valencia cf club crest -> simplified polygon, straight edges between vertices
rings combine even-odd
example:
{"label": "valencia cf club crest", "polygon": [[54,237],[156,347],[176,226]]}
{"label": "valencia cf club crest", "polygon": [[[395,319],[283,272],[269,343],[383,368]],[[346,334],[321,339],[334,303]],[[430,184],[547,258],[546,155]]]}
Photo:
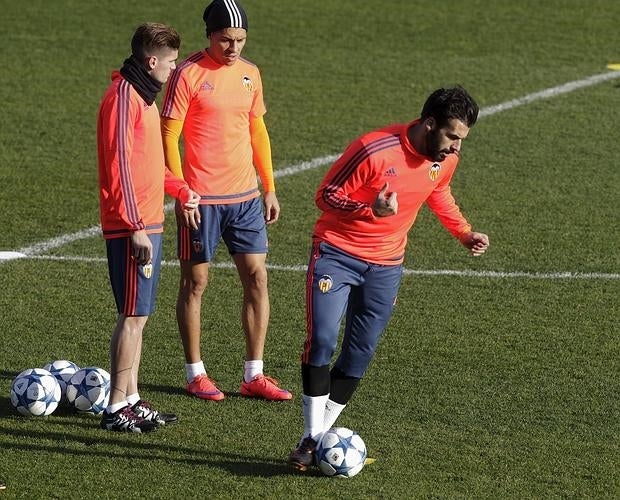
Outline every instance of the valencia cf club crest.
{"label": "valencia cf club crest", "polygon": [[202,242],[198,239],[194,239],[192,242],[192,247],[194,252],[197,253],[201,252],[203,250],[203,246]]}
{"label": "valencia cf club crest", "polygon": [[242,82],[243,85],[245,89],[249,92],[253,92],[254,90],[254,85],[252,81],[248,76],[244,76]]}
{"label": "valencia cf club crest", "polygon": [[441,165],[437,163],[434,163],[431,167],[429,171],[429,176],[432,181],[436,181],[439,175],[440,169],[441,169]]}
{"label": "valencia cf club crest", "polygon": [[150,279],[152,275],[153,271],[153,267],[152,264],[147,264],[143,266],[142,267],[142,273],[146,279]]}
{"label": "valencia cf club crest", "polygon": [[319,279],[318,284],[319,290],[323,293],[327,293],[332,287],[333,286],[333,282],[332,278],[328,275],[324,275]]}

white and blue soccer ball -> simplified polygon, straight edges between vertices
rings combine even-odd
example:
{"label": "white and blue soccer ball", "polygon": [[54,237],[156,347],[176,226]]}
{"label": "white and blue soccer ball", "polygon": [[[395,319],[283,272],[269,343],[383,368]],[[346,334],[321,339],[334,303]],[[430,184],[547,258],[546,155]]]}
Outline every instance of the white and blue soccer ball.
{"label": "white and blue soccer ball", "polygon": [[366,445],[359,434],[347,428],[341,427],[333,427],[324,433],[316,449],[316,461],[318,466],[323,473],[328,476],[343,478],[349,478],[354,476],[360,472],[364,466],[367,455]]}
{"label": "white and blue soccer ball", "polygon": [[17,375],[13,381],[10,392],[10,399],[12,404],[20,414],[28,416],[43,416],[50,415],[57,407],[61,399],[61,389],[59,384],[55,377],[48,371],[42,369],[36,368],[26,370]]}
{"label": "white and blue soccer ball", "polygon": [[102,413],[108,404],[110,392],[110,376],[108,372],[101,368],[92,366],[83,368],[75,372],[67,384],[66,394],[68,402],[74,406],[79,411],[98,415]]}
{"label": "white and blue soccer ball", "polygon": [[66,400],[66,390],[67,384],[71,378],[80,368],[73,362],[66,360],[57,360],[49,363],[44,366],[43,369],[49,371],[57,380],[61,389],[61,398]]}

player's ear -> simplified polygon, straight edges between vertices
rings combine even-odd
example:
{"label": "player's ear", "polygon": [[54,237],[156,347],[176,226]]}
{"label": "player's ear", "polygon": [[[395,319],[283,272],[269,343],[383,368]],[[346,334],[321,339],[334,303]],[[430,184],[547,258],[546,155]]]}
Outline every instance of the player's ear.
{"label": "player's ear", "polygon": [[153,70],[157,64],[157,57],[155,56],[148,56],[147,59],[147,66],[148,70]]}
{"label": "player's ear", "polygon": [[428,117],[425,121],[424,124],[427,130],[427,131],[431,131],[435,129],[436,120],[432,117]]}

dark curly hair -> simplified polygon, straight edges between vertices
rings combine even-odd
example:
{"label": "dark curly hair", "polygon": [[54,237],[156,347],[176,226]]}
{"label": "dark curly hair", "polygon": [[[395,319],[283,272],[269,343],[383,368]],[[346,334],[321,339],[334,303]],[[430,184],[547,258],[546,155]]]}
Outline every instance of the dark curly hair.
{"label": "dark curly hair", "polygon": [[450,88],[441,88],[434,91],[427,99],[422,109],[421,116],[422,120],[431,117],[435,119],[439,127],[445,126],[449,120],[455,118],[461,121],[470,128],[476,123],[479,111],[479,107],[471,95],[462,86],[457,86]]}

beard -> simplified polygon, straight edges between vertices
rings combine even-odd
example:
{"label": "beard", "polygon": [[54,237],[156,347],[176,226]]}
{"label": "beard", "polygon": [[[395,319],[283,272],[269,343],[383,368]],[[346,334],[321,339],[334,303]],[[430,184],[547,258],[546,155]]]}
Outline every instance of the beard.
{"label": "beard", "polygon": [[426,135],[425,142],[426,149],[426,153],[433,161],[442,162],[449,153],[450,152],[440,149],[440,139],[438,130],[432,130]]}

